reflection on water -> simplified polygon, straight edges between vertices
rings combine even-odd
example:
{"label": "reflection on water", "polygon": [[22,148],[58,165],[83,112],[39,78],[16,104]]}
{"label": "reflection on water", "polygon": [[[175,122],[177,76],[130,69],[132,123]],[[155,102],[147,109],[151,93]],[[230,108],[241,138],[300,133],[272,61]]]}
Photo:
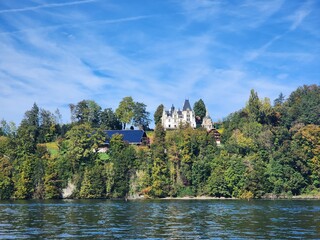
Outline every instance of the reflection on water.
{"label": "reflection on water", "polygon": [[54,200],[50,201],[0,201],[0,239],[19,239],[42,238],[53,239],[61,238],[70,239],[86,238],[140,239],[206,239],[210,238],[221,239],[311,239],[320,238],[320,201],[295,201],[291,200],[273,201],[262,200],[258,201],[222,200],[161,200],[139,201],[83,200]]}

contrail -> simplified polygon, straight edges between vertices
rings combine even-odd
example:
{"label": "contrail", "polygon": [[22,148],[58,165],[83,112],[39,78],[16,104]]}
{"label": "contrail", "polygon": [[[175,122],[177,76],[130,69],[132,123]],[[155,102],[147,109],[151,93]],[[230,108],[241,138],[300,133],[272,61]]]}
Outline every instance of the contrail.
{"label": "contrail", "polygon": [[129,22],[133,21],[137,21],[154,17],[159,16],[157,15],[143,15],[139,16],[130,17],[114,19],[99,20],[85,21],[87,22],[72,23],[60,24],[56,25],[46,26],[34,28],[30,28],[13,31],[7,32],[0,32],[0,35],[3,35],[27,32],[32,31],[43,30],[47,30],[54,29],[62,27],[74,27],[87,25],[94,24],[111,24]]}
{"label": "contrail", "polygon": [[32,7],[21,8],[13,9],[0,10],[0,14],[5,13],[19,12],[30,11],[44,8],[48,8],[59,7],[75,5],[80,4],[84,4],[92,2],[94,2],[97,0],[83,0],[81,1],[77,1],[65,3],[56,3],[41,5],[36,6]]}

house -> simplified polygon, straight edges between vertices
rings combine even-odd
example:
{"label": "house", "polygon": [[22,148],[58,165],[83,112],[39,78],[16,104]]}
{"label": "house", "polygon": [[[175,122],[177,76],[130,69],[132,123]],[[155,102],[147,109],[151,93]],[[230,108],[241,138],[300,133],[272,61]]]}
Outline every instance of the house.
{"label": "house", "polygon": [[106,140],[105,145],[108,146],[110,142],[110,140],[114,134],[118,134],[123,136],[123,141],[129,143],[127,144],[136,145],[149,145],[149,139],[147,136],[146,132],[142,130],[106,130],[105,132],[107,136]]}
{"label": "house", "polygon": [[178,110],[172,105],[171,109],[169,110],[164,109],[163,112],[161,122],[162,120],[162,126],[163,126],[165,130],[170,129],[178,129],[180,124],[189,124],[192,128],[196,128],[196,125],[195,114],[191,107],[189,100],[185,100],[182,110],[182,112],[179,108]]}
{"label": "house", "polygon": [[214,128],[212,129],[209,131],[208,130],[208,134],[212,136],[215,140],[218,146],[222,145],[221,144],[221,135],[218,131],[218,130]]}

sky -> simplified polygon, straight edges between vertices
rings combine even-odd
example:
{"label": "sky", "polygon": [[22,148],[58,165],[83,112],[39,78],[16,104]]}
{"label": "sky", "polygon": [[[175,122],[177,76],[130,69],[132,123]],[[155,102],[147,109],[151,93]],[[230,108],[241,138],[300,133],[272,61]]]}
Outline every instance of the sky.
{"label": "sky", "polygon": [[75,104],[82,100],[94,100],[103,108],[111,108],[115,111],[123,97],[132,96],[134,101],[146,103],[151,119],[157,107],[162,104],[169,109],[173,103],[176,108],[182,108],[185,99],[189,99],[192,106],[199,98],[203,100],[213,120],[217,121],[244,107],[249,97],[251,88],[256,91],[261,99],[267,97],[272,101],[282,92],[286,97],[301,85],[320,84],[320,1],[314,0],[136,0],[0,0],[0,118],[19,124],[25,113],[36,102],[39,107],[53,112],[58,108],[62,114],[63,122],[70,122],[69,103]]}

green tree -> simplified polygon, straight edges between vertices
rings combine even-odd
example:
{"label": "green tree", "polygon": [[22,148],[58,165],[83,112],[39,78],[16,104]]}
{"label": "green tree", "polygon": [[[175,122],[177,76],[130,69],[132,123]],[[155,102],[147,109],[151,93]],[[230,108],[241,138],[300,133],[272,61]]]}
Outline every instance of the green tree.
{"label": "green tree", "polygon": [[139,127],[139,129],[143,129],[144,130],[148,129],[150,121],[149,117],[150,113],[147,111],[146,110],[146,105],[143,103],[136,102],[134,106],[134,110],[133,121],[134,126]]}
{"label": "green tree", "polygon": [[167,157],[165,152],[166,150],[164,145],[165,141],[165,134],[166,136],[164,129],[161,124],[162,123],[158,123],[156,126],[154,136],[154,141],[152,145],[153,156],[152,179],[152,185],[151,194],[156,197],[163,197],[167,195],[168,191],[168,178]]}
{"label": "green tree", "polygon": [[112,193],[115,179],[115,175],[114,166],[113,162],[109,162],[105,164],[105,172],[106,180],[105,178],[106,184],[106,196],[108,197],[112,197]]}
{"label": "green tree", "polygon": [[228,190],[232,197],[240,197],[245,184],[245,180],[244,176],[245,172],[246,169],[241,157],[237,156],[238,155],[234,155],[229,158],[228,166],[225,172],[224,171],[224,175]]}
{"label": "green tree", "polygon": [[210,177],[211,171],[210,161],[209,158],[205,157],[201,158],[199,158],[193,163],[192,168],[192,184],[195,190],[194,192],[198,195],[202,195],[206,194],[206,190],[205,188],[208,178]]}
{"label": "green tree", "polygon": [[287,115],[284,121],[287,126],[292,126],[296,123],[313,124],[320,125],[320,86],[316,85],[309,85],[311,86],[304,85],[303,87],[299,87],[296,91],[292,92],[286,102],[285,105],[287,111]]}
{"label": "green tree", "polygon": [[202,99],[198,100],[198,101],[194,103],[194,105],[193,109],[195,113],[197,124],[201,124],[203,119],[206,115],[206,107]]}
{"label": "green tree", "polygon": [[135,168],[134,166],[135,171],[131,178],[130,185],[130,189],[131,193],[136,194],[143,195],[147,197],[149,196],[149,193],[151,189],[152,180],[151,178],[153,162],[151,156],[151,150],[148,148],[139,148],[136,155]]}
{"label": "green tree", "polygon": [[[177,196],[179,189],[182,188],[183,184],[180,173],[181,159],[182,158],[180,148],[180,144],[183,140],[183,137],[181,133],[182,129],[180,129],[176,131],[171,131],[166,134],[166,144],[168,147],[167,152],[168,164],[168,168],[170,184],[170,193],[169,191],[170,196]],[[157,124],[161,124],[161,121],[160,123]]]}
{"label": "green tree", "polygon": [[281,92],[278,97],[278,99],[277,97],[274,101],[274,106],[279,106],[280,105],[281,106],[285,101],[285,97],[282,92]]}
{"label": "green tree", "polygon": [[56,124],[54,115],[49,111],[42,109],[40,109],[39,118],[40,125],[39,128],[39,138],[38,142],[44,143],[45,142],[49,142],[53,141],[56,133]]}
{"label": "green tree", "polygon": [[33,183],[34,193],[32,197],[36,199],[42,199],[45,197],[44,180],[46,165],[46,163],[50,157],[50,155],[48,151],[46,146],[43,144],[38,144],[37,147],[36,152],[33,157],[33,177],[32,175]]}
{"label": "green tree", "polygon": [[36,103],[34,103],[32,108],[31,109],[31,110],[25,112],[24,121],[28,124],[26,125],[32,126],[36,128],[40,127],[39,126],[39,116],[40,110]]}
{"label": "green tree", "polygon": [[246,136],[241,130],[237,129],[236,131],[235,129],[232,135],[227,141],[225,145],[225,147],[229,152],[237,154],[241,154],[243,156],[247,155],[252,152],[256,150],[257,146],[255,140],[250,137]]}
{"label": "green tree", "polygon": [[0,155],[0,200],[6,199],[10,199],[13,193],[14,187],[13,181],[12,180],[13,172],[13,168],[12,164],[7,156],[1,156],[1,153]]}
{"label": "green tree", "polygon": [[162,104],[160,104],[157,108],[154,114],[154,122],[156,126],[161,120],[164,108],[164,105]]}
{"label": "green tree", "polygon": [[34,187],[33,180],[34,169],[33,158],[30,156],[25,155],[22,159],[19,159],[22,163],[19,169],[19,171],[14,177],[14,193],[13,197],[16,199],[31,199],[33,195],[34,191]]}
{"label": "green tree", "polygon": [[17,128],[14,122],[10,122],[8,123],[7,121],[3,120],[1,120],[0,125],[0,137],[1,135],[3,136],[14,137],[16,134]]}
{"label": "green tree", "polygon": [[71,113],[71,118],[73,122],[75,121],[79,123],[79,124],[88,123],[93,127],[98,127],[100,123],[100,120],[101,108],[95,101],[91,100],[83,100],[79,102],[76,105],[72,104],[69,105]]}
{"label": "green tree", "polygon": [[244,164],[246,165],[246,169],[243,175],[244,177],[244,185],[243,189],[244,189],[243,193],[248,192],[252,193],[253,197],[258,198],[259,198],[265,194],[268,190],[268,183],[266,171],[266,163],[265,163],[260,155],[255,153],[248,156],[244,159]]}
{"label": "green tree", "polygon": [[25,155],[34,154],[36,150],[38,131],[34,126],[29,125],[24,121],[23,120],[17,131],[17,136],[14,140],[17,148],[16,151],[17,155],[21,157]]}
{"label": "green tree", "polygon": [[240,197],[241,194],[244,188],[245,178],[244,180],[245,167],[242,158],[237,155],[232,155],[223,149],[219,154],[215,154],[215,155],[211,162],[210,162],[212,170],[211,174],[207,182],[207,194],[218,197]]}
{"label": "green tree", "polygon": [[101,127],[102,129],[113,130],[118,130],[122,129],[122,125],[121,123],[115,114],[112,110],[111,108],[105,108],[101,113]]}
{"label": "green tree", "polygon": [[250,117],[254,120],[259,122],[261,119],[260,120],[261,103],[258,96],[257,92],[253,91],[255,90],[253,88],[250,93],[250,95],[248,103],[246,107],[246,108],[248,112]]}
{"label": "green tree", "polygon": [[80,192],[80,197],[83,198],[100,198],[105,197],[106,190],[105,185],[104,165],[95,164],[93,167],[86,167],[85,170],[84,174],[84,178],[81,185]]}
{"label": "green tree", "polygon": [[189,186],[193,183],[191,182],[192,178],[192,168],[193,160],[192,145],[191,141],[193,129],[190,127],[183,130],[183,139],[181,143],[180,144],[181,164],[180,169],[180,175],[185,186]]}
{"label": "green tree", "polygon": [[[193,148],[194,159],[192,167],[192,183],[194,191],[197,195],[204,195],[208,193],[206,187],[207,183],[212,171],[212,160],[214,159],[218,152],[217,146],[213,136],[209,133],[208,133],[203,129],[199,129],[195,131],[197,146]],[[194,142],[192,145],[195,146]]]}
{"label": "green tree", "polygon": [[118,107],[115,112],[115,113],[118,118],[123,124],[123,129],[127,128],[126,127],[126,124],[130,123],[134,115],[134,112],[135,104],[132,98],[133,97],[124,97],[121,102],[120,102]]}
{"label": "green tree", "polygon": [[25,112],[25,116],[20,125],[17,132],[18,138],[21,138],[21,145],[20,146],[26,150],[28,150],[27,149],[34,153],[36,146],[35,148],[36,145],[39,141],[39,111],[40,111],[36,103],[35,102],[31,110]]}
{"label": "green tree", "polygon": [[46,162],[45,172],[44,179],[44,194],[45,194],[44,198],[47,199],[57,199],[61,198],[62,194],[62,180],[60,179],[57,159],[50,157]]}
{"label": "green tree", "polygon": [[118,134],[114,134],[110,141],[110,159],[113,164],[112,167],[114,179],[113,184],[111,191],[112,193],[112,197],[117,198],[123,198],[128,196],[129,189],[130,171],[132,164],[135,160],[135,153],[134,149],[123,141],[123,136]]}
{"label": "green tree", "polygon": [[273,158],[271,158],[267,166],[265,175],[268,177],[268,182],[270,182],[270,188],[271,188],[270,192],[277,194],[297,195],[301,193],[302,189],[306,186],[306,179],[302,175],[298,165],[302,165],[297,160],[293,158],[291,150],[286,142],[278,151],[274,153]]}
{"label": "green tree", "polygon": [[265,98],[259,102],[261,103],[260,110],[260,116],[259,114],[260,121],[258,121],[262,124],[271,124],[274,116],[274,112],[270,102],[270,100],[269,98]]}
{"label": "green tree", "polygon": [[298,132],[294,134],[293,139],[291,143],[291,147],[293,155],[296,160],[299,164],[300,172],[305,175],[305,179],[309,177],[312,188],[320,188],[320,126],[311,124],[301,128]]}
{"label": "green tree", "polygon": [[88,123],[84,123],[86,124],[77,125],[73,127],[70,131],[68,131],[66,135],[67,139],[67,144],[68,148],[67,157],[72,163],[72,169],[74,173],[78,171],[81,166],[92,165],[95,160],[97,159],[98,155],[97,151],[99,146],[104,142],[105,138],[105,134],[98,129],[94,130]]}
{"label": "green tree", "polygon": [[208,179],[206,187],[206,191],[210,196],[221,197],[231,197],[231,193],[228,188],[228,184],[224,176],[226,171],[228,167],[226,158],[221,157],[218,157],[214,158],[211,164],[212,164],[212,171],[210,176]]}

